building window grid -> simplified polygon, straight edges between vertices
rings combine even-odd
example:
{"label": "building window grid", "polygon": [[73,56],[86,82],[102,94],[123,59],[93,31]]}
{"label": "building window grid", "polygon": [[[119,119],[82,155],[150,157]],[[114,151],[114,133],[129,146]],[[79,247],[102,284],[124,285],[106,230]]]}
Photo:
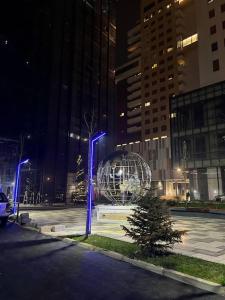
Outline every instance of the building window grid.
{"label": "building window grid", "polygon": [[209,18],[211,18],[215,17],[215,10],[213,9],[212,8],[209,12]]}
{"label": "building window grid", "polygon": [[219,71],[220,68],[219,59],[217,59],[213,61],[213,70],[214,72]]}
{"label": "building window grid", "polygon": [[210,27],[210,34],[212,35],[216,33],[217,32],[216,27],[216,25],[214,25]]}
{"label": "building window grid", "polygon": [[219,43],[215,42],[211,44],[211,51],[213,52],[218,50],[218,44]]}
{"label": "building window grid", "polygon": [[[215,86],[210,90],[209,88],[198,93],[195,96],[199,98],[197,101],[198,103],[200,98],[204,101],[208,102],[207,99],[211,99],[218,95],[218,91],[220,91],[220,96],[225,96],[225,83],[223,88],[219,86]],[[211,101],[212,106],[207,105],[205,110],[206,116],[206,122],[204,125],[208,128],[208,132],[210,132],[210,126],[212,125],[210,121],[209,112],[213,112],[215,122],[216,128],[215,132],[212,134],[217,136],[220,132],[218,129],[218,119],[216,116],[216,101]],[[179,114],[179,107],[185,106],[185,101],[189,101],[192,108],[194,103],[197,103],[193,99],[195,98],[192,93],[186,100],[185,97],[179,97],[171,103],[173,107],[173,113],[174,111],[178,117]],[[181,139],[181,131],[183,137],[187,136],[187,130],[181,129],[180,121],[179,117],[172,120],[172,126],[178,134],[178,139],[182,140]],[[211,140],[208,138],[206,146],[206,152],[209,156],[204,159],[210,160],[210,166],[212,166],[212,160],[215,159],[214,155],[216,154],[211,147]],[[182,155],[182,144],[180,143],[178,144],[174,139],[174,147],[173,152],[176,152],[179,159]],[[194,143],[191,143],[190,148],[191,152],[191,156],[189,159],[194,163],[194,167],[196,167],[196,160],[199,160],[193,155],[195,154]],[[191,127],[191,136],[195,136],[193,125]],[[191,114],[191,124],[193,124],[193,108]],[[203,133],[201,127],[200,129],[200,133]],[[184,131],[184,136],[183,134]],[[203,158],[202,161],[203,163]]]}
{"label": "building window grid", "polygon": [[221,5],[221,11],[222,13],[225,12],[225,3]]}

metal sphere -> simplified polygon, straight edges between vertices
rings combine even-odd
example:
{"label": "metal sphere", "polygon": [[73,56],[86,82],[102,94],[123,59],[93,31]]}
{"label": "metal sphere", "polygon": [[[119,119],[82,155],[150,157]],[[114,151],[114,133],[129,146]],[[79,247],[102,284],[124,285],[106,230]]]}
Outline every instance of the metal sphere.
{"label": "metal sphere", "polygon": [[116,151],[113,153],[99,164],[97,175],[97,183],[99,192],[103,195],[113,203],[121,203],[123,204],[137,202],[141,197],[145,196],[147,192],[151,186],[151,170],[149,166],[145,161],[138,153],[123,151]]}

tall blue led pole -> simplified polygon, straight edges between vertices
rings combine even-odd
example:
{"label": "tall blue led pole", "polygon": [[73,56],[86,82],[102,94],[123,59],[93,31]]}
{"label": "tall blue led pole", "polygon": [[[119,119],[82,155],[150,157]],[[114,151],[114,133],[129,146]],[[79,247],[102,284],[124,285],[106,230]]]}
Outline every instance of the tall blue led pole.
{"label": "tall blue led pole", "polygon": [[106,133],[100,133],[100,134],[93,136],[89,138],[89,143],[88,162],[88,185],[87,204],[87,209],[86,228],[86,235],[87,237],[90,233],[91,234],[92,215],[92,211],[93,191],[93,178],[94,158],[94,147],[96,142],[106,135]]}
{"label": "tall blue led pole", "polygon": [[29,159],[25,159],[27,160],[21,161],[19,162],[17,166],[16,173],[16,177],[14,191],[13,208],[13,212],[15,215],[16,211],[16,207],[18,196],[19,187],[20,181],[20,173],[21,167],[24,163],[25,164],[29,162]]}

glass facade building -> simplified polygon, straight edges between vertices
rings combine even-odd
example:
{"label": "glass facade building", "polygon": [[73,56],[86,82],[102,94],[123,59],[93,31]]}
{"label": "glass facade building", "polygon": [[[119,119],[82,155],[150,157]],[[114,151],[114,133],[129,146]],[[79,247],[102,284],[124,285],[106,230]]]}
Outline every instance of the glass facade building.
{"label": "glass facade building", "polygon": [[68,190],[72,191],[76,169],[76,161],[80,154],[84,162],[84,169],[86,167],[88,144],[88,132],[84,118],[85,114],[89,120],[93,112],[95,120],[95,131],[104,130],[109,134],[101,146],[98,154],[99,158],[104,156],[112,147],[114,127],[114,96],[115,44],[116,34],[115,11],[115,0],[71,0],[53,1],[43,1],[36,18],[37,26],[37,40],[41,41],[36,45],[37,51],[42,54],[36,65],[40,75],[37,88],[38,102],[42,104],[39,110],[41,113],[38,132],[43,132],[41,143],[41,160],[39,165],[41,173],[40,191],[54,201],[60,193],[64,198],[70,198]]}
{"label": "glass facade building", "polygon": [[220,82],[215,84],[184,94],[171,98],[170,104],[171,116],[172,151],[173,169],[181,168],[186,174],[190,181],[190,191],[192,199],[200,199],[202,200],[213,199],[216,195],[225,193],[225,82]]}

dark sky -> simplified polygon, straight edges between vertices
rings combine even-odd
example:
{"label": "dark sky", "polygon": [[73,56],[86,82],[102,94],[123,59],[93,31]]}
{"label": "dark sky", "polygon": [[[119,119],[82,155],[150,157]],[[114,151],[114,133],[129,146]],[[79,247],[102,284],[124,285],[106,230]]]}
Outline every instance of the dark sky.
{"label": "dark sky", "polygon": [[12,0],[1,1],[0,8],[0,98],[1,106],[0,108],[1,118],[0,135],[7,136],[17,136],[20,131],[28,131],[29,115],[23,113],[27,111],[31,105],[32,77],[31,65],[32,43],[33,10],[31,1],[22,0],[18,1]]}
{"label": "dark sky", "polygon": [[[0,127],[0,136],[17,136],[21,133],[28,133],[32,125],[32,102],[34,98],[33,92],[34,76],[34,63],[32,59],[34,44],[35,10],[40,3],[44,0],[2,0],[0,3],[0,99],[1,107],[0,105],[1,123],[5,125]],[[117,66],[124,62],[127,55],[127,32],[135,23],[139,18],[140,9],[139,4],[140,0],[121,0],[118,2],[117,17],[117,27],[118,31],[117,38]],[[126,17],[126,24],[123,22]]]}
{"label": "dark sky", "polygon": [[[117,66],[119,66],[124,63],[125,60],[126,62],[127,54],[127,33],[133,26],[140,17],[140,0],[120,0],[117,5],[117,45],[116,62]],[[126,18],[126,22],[124,21]]]}

